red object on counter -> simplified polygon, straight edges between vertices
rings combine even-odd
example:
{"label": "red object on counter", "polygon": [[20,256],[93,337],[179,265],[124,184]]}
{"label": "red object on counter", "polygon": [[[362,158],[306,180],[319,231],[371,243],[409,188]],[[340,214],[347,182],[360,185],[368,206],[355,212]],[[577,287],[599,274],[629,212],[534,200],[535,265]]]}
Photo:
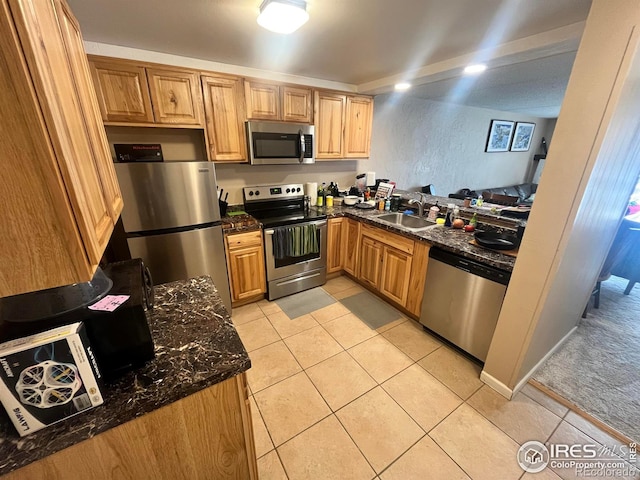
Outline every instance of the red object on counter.
{"label": "red object on counter", "polygon": [[463,227],[465,232],[473,232],[475,229],[476,228],[472,225],[466,225]]}

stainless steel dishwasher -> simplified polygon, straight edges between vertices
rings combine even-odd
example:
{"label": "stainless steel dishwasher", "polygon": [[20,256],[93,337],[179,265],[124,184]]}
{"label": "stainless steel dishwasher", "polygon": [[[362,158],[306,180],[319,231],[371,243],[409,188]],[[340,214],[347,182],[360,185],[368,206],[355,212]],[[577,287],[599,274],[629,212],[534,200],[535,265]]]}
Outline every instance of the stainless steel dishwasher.
{"label": "stainless steel dishwasher", "polygon": [[420,321],[426,327],[483,362],[486,358],[510,277],[509,273],[433,247],[430,251]]}

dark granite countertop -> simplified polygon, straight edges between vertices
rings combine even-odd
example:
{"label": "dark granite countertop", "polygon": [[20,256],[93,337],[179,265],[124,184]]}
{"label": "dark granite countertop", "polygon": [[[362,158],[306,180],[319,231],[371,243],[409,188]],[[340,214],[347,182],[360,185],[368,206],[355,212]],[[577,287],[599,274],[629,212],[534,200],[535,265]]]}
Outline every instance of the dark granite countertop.
{"label": "dark granite countertop", "polygon": [[[347,216],[403,235],[416,240],[428,242],[437,247],[506,271],[512,271],[515,262],[515,258],[497,251],[470,244],[473,234],[459,230],[447,228],[433,228],[419,232],[414,232],[399,226],[391,225],[377,221],[375,217],[388,213],[377,210],[364,210],[346,206],[336,206],[334,207],[311,207],[316,211],[327,214],[329,218],[339,216]],[[437,202],[444,213],[447,204],[453,203],[459,207],[461,217],[468,220],[476,212],[480,228],[488,225],[492,229],[514,231],[521,225],[526,226],[526,220],[515,219],[501,216],[499,212],[493,213],[490,208],[464,207],[463,200],[453,199],[430,195],[423,195],[426,204],[425,211]],[[224,234],[245,232],[262,228],[261,223],[249,214],[222,217]],[[410,198],[415,195],[408,192],[403,197]],[[234,206],[236,210],[241,206]]]}
{"label": "dark granite countertop", "polygon": [[103,387],[104,404],[25,437],[19,437],[4,410],[0,416],[0,476],[7,473],[176,401],[248,370],[251,365],[249,357],[237,333],[210,277],[199,277],[165,284],[155,287],[155,307],[148,317],[155,345],[156,358],[146,365]]}
{"label": "dark granite countertop", "polygon": [[[313,207],[326,214],[330,217],[345,216],[357,219],[364,222],[419,241],[425,241],[439,248],[461,255],[465,257],[509,272],[513,270],[515,258],[500,252],[469,244],[474,237],[472,233],[468,233],[458,229],[453,229],[442,226],[435,226],[423,231],[414,232],[397,225],[392,225],[379,221],[375,218],[390,212],[375,210],[365,210],[352,207],[341,206],[330,208],[323,208]],[[513,219],[510,224],[514,230],[520,222]],[[498,229],[505,228],[499,225]]]}

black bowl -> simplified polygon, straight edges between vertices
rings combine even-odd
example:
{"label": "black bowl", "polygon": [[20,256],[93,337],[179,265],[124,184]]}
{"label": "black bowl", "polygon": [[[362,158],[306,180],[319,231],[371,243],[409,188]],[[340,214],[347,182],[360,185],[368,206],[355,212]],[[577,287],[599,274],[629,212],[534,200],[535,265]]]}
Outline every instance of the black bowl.
{"label": "black bowl", "polygon": [[487,248],[498,250],[510,250],[518,248],[520,242],[515,234],[478,231],[474,235],[476,242],[480,245]]}

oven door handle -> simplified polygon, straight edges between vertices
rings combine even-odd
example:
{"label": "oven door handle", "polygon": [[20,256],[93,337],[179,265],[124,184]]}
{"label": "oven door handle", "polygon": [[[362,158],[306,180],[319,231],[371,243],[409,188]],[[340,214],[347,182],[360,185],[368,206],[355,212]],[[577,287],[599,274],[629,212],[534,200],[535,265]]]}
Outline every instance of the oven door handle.
{"label": "oven door handle", "polygon": [[298,133],[299,134],[300,148],[300,152],[299,163],[302,164],[303,162],[306,149],[305,142],[305,136],[303,133],[301,128]]}
{"label": "oven door handle", "polygon": [[[304,223],[307,224],[311,224],[315,225],[319,227],[325,226],[327,223],[327,221],[325,220],[320,220],[320,221]],[[275,233],[274,229],[266,229],[268,230],[264,230],[264,234],[267,235],[272,235]]]}

